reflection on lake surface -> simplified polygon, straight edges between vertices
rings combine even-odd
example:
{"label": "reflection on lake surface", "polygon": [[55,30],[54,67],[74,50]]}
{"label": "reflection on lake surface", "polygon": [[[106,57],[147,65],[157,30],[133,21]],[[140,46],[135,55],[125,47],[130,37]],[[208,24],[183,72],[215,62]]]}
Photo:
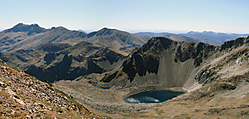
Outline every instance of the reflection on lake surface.
{"label": "reflection on lake surface", "polygon": [[158,103],[163,102],[167,100],[171,99],[181,94],[184,94],[181,92],[173,92],[162,90],[158,91],[149,91],[143,92],[129,96],[126,100],[127,102],[132,103]]}

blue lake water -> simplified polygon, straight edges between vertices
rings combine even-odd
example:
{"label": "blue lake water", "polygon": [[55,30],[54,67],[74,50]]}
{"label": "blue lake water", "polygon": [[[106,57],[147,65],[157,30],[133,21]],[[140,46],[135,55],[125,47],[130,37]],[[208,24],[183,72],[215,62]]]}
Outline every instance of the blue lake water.
{"label": "blue lake water", "polygon": [[126,100],[127,102],[132,103],[158,103],[163,102],[167,100],[171,99],[181,94],[183,94],[183,92],[173,92],[162,90],[158,91],[149,91],[143,92],[129,96]]}
{"label": "blue lake water", "polygon": [[110,89],[108,88],[98,86],[93,86],[101,89]]}

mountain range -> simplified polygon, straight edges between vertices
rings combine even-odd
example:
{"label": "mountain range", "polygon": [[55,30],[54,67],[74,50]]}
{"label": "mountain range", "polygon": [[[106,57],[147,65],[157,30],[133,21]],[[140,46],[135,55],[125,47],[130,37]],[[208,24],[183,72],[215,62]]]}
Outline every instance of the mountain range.
{"label": "mountain range", "polygon": [[111,47],[117,50],[126,51],[124,52],[130,53],[134,48],[139,47],[146,43],[150,38],[158,36],[164,36],[173,40],[179,40],[193,42],[200,42],[207,43],[215,45],[220,45],[226,41],[230,39],[235,39],[239,37],[245,37],[249,34],[232,34],[209,32],[206,31],[202,32],[194,32],[192,31],[185,34],[175,34],[164,32],[165,33],[142,32],[131,34],[127,32],[114,29],[103,28],[97,31],[92,32],[87,34],[87,33],[80,31],[69,30],[63,27],[53,27],[50,29],[46,29],[41,27],[37,24],[33,24],[29,25],[21,23],[19,23],[12,28],[4,30],[5,31],[0,32],[0,52],[11,52],[20,49],[28,50],[36,48],[44,44],[49,43],[67,43],[71,45],[74,45],[82,41],[87,41],[105,47]]}
{"label": "mountain range", "polygon": [[98,31],[87,34],[83,32],[69,30],[63,27],[53,27],[50,29],[41,28],[38,24],[27,25],[22,23],[19,23],[12,28],[8,29],[5,30],[0,33],[0,43],[1,41],[0,50],[2,52],[10,52],[15,51],[21,49],[28,50],[36,48],[44,44],[49,43],[67,43],[71,45],[74,45],[82,41],[86,41],[106,47],[111,47],[117,50],[123,50],[127,52],[129,52],[136,47],[143,45],[149,38],[145,37],[138,37],[140,36],[130,34],[130,33],[117,30],[104,28]]}
{"label": "mountain range", "polygon": [[159,37],[171,34],[175,35],[186,36],[192,38],[198,38],[202,40],[202,42],[211,44],[216,45],[221,45],[225,42],[231,40],[241,37],[247,37],[249,34],[242,34],[230,33],[232,34],[226,33],[218,33],[211,31],[205,31],[201,32],[189,31],[191,32],[177,34],[173,33],[164,32],[160,33],[148,32],[143,32],[133,33],[136,34],[146,36]]}
{"label": "mountain range", "polygon": [[14,52],[2,54],[1,57],[4,61],[11,65],[18,67],[23,70],[27,73],[36,77],[42,80],[46,80],[50,82],[53,82],[57,80],[67,79],[72,80],[80,76],[92,73],[101,73],[112,70],[122,64],[122,62],[126,56],[128,54],[121,51],[117,51],[111,48],[103,47],[84,41],[74,45],[73,46],[65,43],[48,43],[41,46],[33,50],[18,50]]}
{"label": "mountain range", "polygon": [[[49,29],[42,28],[37,24],[28,25],[20,23],[11,28],[5,30],[0,33],[0,43],[1,41],[0,49],[2,53],[1,55],[1,59],[10,65],[18,67],[28,73],[42,80],[47,80],[52,82],[63,79],[69,79],[71,80],[79,76],[82,76],[93,73],[101,73],[109,71],[121,65],[125,57],[135,48],[141,46],[151,38],[151,36],[144,36],[130,33],[114,29],[102,28],[101,30],[93,32],[87,34],[79,31],[72,31],[62,27],[53,27]],[[200,42],[215,44],[209,41],[194,37],[191,37],[170,34],[163,36],[175,41]],[[56,70],[62,68],[54,73],[52,70]]]}
{"label": "mountain range", "polygon": [[[228,34],[209,32],[191,32],[184,34],[155,34],[151,33],[133,34],[115,29],[103,28],[97,31],[89,33],[69,30],[63,27],[53,27],[49,29],[42,28],[37,24],[28,25],[20,23],[11,28],[0,32],[0,109],[0,117],[7,118],[244,118],[248,118],[249,114],[249,70],[248,66],[249,58],[249,36],[245,37],[238,36],[247,34]],[[154,93],[158,91],[163,92],[180,93],[181,95],[171,98],[165,101],[160,101],[163,93]],[[163,35],[159,37],[148,36],[145,34],[154,35]],[[233,37],[239,37],[228,41],[225,40]],[[132,98],[139,95],[142,98]],[[151,101],[144,104],[144,100]]]}

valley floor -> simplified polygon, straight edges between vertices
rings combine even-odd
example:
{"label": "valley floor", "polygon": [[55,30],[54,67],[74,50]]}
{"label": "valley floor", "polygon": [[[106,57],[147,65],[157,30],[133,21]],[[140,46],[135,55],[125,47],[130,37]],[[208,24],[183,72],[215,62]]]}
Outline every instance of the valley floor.
{"label": "valley floor", "polygon": [[[136,104],[132,104],[128,103],[123,100],[123,96],[127,94],[130,91],[128,90],[100,89],[88,83],[88,79],[82,79],[78,81],[68,81],[62,80],[58,82],[53,83],[54,87],[64,92],[69,94],[76,100],[82,104],[86,107],[92,112],[96,113],[97,115],[108,116],[116,119],[117,118],[189,118],[187,117],[201,118],[249,118],[249,94],[247,89],[238,89],[230,91],[220,93],[213,96],[204,97],[200,99],[195,101],[189,100],[184,100],[180,97],[188,96],[189,94],[187,93],[183,95],[162,103],[152,103],[148,104],[144,103]],[[238,95],[239,93],[244,91],[243,95]],[[241,85],[249,85],[249,84],[245,83]],[[243,87],[249,87],[247,86],[240,86]]]}

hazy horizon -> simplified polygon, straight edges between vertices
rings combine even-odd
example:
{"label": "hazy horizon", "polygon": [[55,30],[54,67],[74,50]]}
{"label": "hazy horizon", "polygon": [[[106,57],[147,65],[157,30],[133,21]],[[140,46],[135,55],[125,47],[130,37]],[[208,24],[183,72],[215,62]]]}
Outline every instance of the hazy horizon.
{"label": "hazy horizon", "polygon": [[[70,29],[65,26],[59,25],[60,26],[44,27],[37,23],[32,23],[28,24],[28,23],[19,22],[19,23],[17,23],[11,27],[4,29],[0,29],[0,33],[1,32],[7,29],[11,28],[20,23],[22,23],[25,25],[37,24],[41,27],[43,28],[50,29],[53,27],[61,27],[61,26],[67,29],[71,30],[82,31],[86,33],[89,33],[100,30],[104,28],[112,29],[116,29],[122,31],[128,32],[132,34],[143,32],[158,33],[165,33],[180,34],[185,34],[189,32],[201,32],[199,33],[206,32],[211,32],[220,33],[224,33],[231,34],[236,32],[218,32],[209,30],[197,31],[167,31],[151,30],[152,31],[146,30],[131,30],[131,31],[129,30],[116,28],[114,27],[106,27],[106,26],[93,30],[76,29]],[[249,33],[235,33],[238,34],[249,34]]]}
{"label": "hazy horizon", "polygon": [[2,1],[0,7],[1,18],[0,21],[0,29],[7,29],[12,27],[18,23],[31,24],[38,23],[41,27],[48,28],[62,26],[71,30],[77,30],[81,29],[88,32],[98,30],[104,27],[113,28],[121,30],[128,31],[132,33],[137,32],[175,32],[179,33],[193,31],[201,32],[204,31],[210,31],[226,33],[248,33],[249,24],[247,23],[247,19],[249,19],[248,7],[249,1],[245,0],[236,0],[238,1],[230,0],[211,0],[207,1],[193,0],[189,1],[183,0],[158,0],[154,1],[148,0],[118,0],[120,1],[112,0],[76,0],[72,1],[62,0],[27,0],[23,1],[15,0]]}

